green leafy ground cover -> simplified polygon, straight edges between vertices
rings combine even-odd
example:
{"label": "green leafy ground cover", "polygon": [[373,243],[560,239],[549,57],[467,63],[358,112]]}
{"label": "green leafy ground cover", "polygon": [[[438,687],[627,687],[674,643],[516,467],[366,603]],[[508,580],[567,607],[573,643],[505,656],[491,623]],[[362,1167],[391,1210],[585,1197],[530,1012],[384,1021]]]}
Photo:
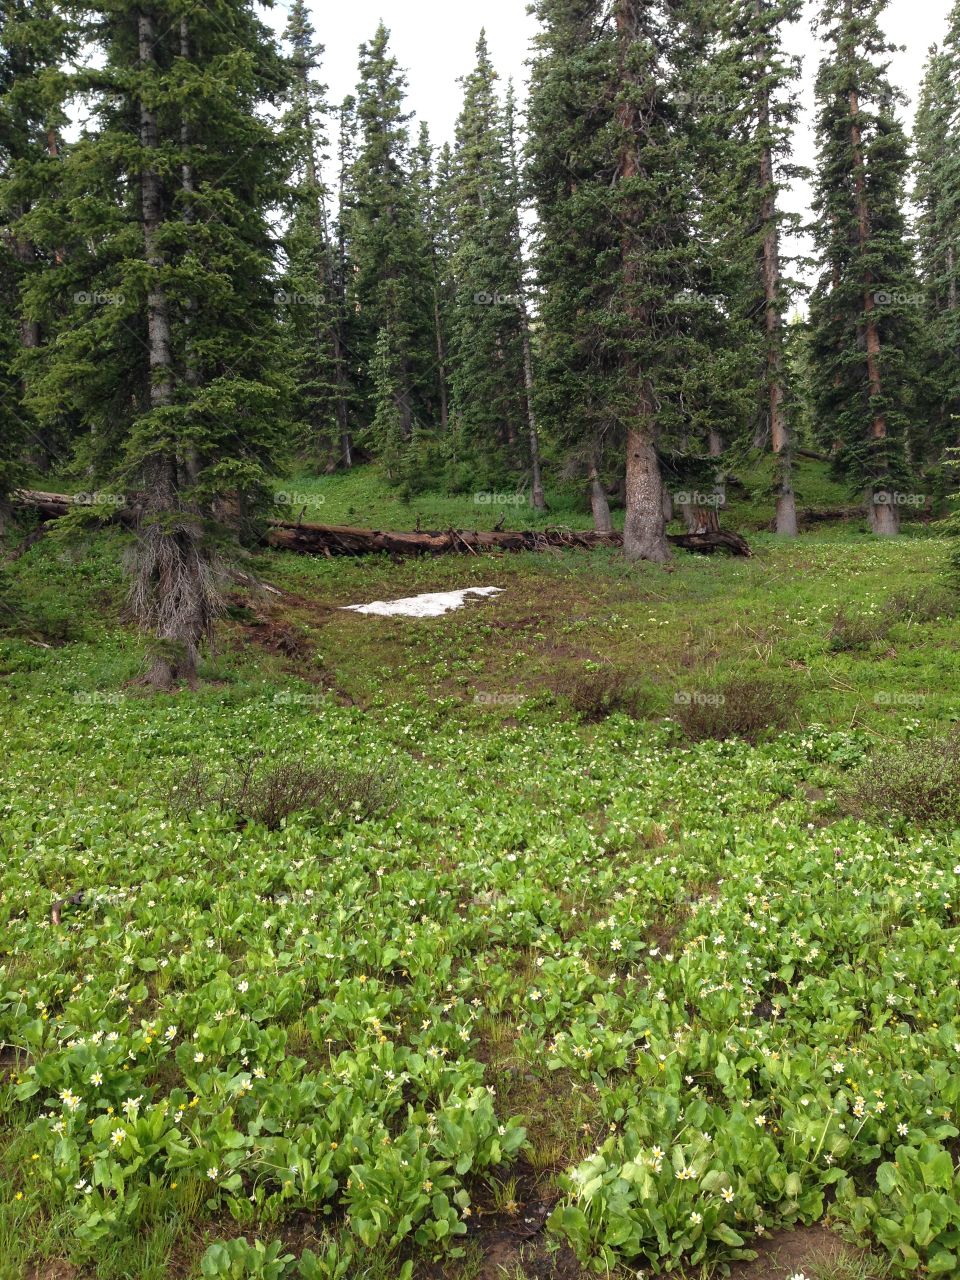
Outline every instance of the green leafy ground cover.
{"label": "green leafy ground cover", "polygon": [[[414,492],[389,487],[376,467],[368,466],[320,477],[304,474],[295,476],[277,490],[281,508],[306,521],[397,529],[413,529],[419,517],[423,528],[491,528],[503,517],[506,528],[539,528],[557,524],[577,528],[590,528],[591,518],[583,481],[554,481],[549,487],[547,512],[538,512],[530,505],[528,489],[501,485],[453,495],[429,490]],[[729,487],[726,523],[739,528],[765,528],[770,519],[772,475],[768,459],[763,458],[741,469]],[[854,501],[847,490],[830,477],[828,464],[802,459],[798,465],[796,487],[801,509],[850,507]],[[612,513],[614,526],[622,529],[623,513],[614,502]]]}
{"label": "green leafy ground cover", "polygon": [[[945,731],[960,710],[955,603],[941,582],[945,543],[924,534],[885,545],[841,529],[784,545],[758,534],[752,561],[678,559],[673,572],[628,567],[613,553],[343,563],[266,555],[255,566],[284,596],[236,590],[200,692],[149,698],[133,683],[142,655],[121,622],[121,539],[108,535],[73,549],[46,540],[21,559],[4,591],[9,628],[0,637],[0,808],[1,1276],[492,1277],[485,1233],[538,1204],[546,1220],[535,1270],[517,1253],[505,1275],[721,1275],[780,1230],[826,1221],[867,1252],[849,1275],[957,1274],[960,1267],[957,1149],[960,1090],[960,830],[852,818],[843,798],[851,776],[871,754]],[[180,804],[191,761],[225,777],[256,751],[270,762],[333,763],[389,781],[391,800],[372,816],[328,806],[295,814],[275,831],[220,808]],[[755,742],[690,738],[683,714],[736,678],[776,680],[791,691],[789,723]],[[339,604],[471,584],[503,586],[504,594],[443,618],[413,621],[342,614]],[[577,707],[572,672],[596,692]]]}

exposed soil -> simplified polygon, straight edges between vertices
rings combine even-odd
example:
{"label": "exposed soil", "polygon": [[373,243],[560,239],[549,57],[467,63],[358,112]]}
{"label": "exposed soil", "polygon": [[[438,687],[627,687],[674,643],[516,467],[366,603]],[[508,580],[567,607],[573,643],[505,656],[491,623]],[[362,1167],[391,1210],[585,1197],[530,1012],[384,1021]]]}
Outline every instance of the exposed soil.
{"label": "exposed soil", "polygon": [[25,1275],[25,1280],[78,1280],[81,1274],[74,1266],[64,1260],[51,1260],[32,1265]]}
{"label": "exposed soil", "polygon": [[773,1233],[767,1242],[757,1242],[758,1257],[753,1262],[736,1264],[731,1271],[730,1280],[787,1280],[798,1273],[810,1277],[817,1266],[829,1275],[829,1268],[838,1264],[841,1260],[856,1258],[857,1252],[847,1245],[822,1222],[808,1227],[799,1227]]}

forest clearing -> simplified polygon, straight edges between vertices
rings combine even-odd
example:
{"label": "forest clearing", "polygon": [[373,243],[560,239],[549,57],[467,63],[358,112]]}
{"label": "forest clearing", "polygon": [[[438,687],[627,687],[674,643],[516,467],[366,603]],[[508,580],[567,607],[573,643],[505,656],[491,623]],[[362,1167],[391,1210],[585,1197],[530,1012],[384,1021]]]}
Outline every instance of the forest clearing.
{"label": "forest clearing", "polygon": [[439,0],[321,6],[299,0],[0,0],[0,1280],[905,1280],[960,1271],[960,0],[487,0],[479,9]]}
{"label": "forest clearing", "polygon": [[[268,551],[254,565],[272,591],[237,587],[196,694],[158,698],[136,683],[143,651],[120,617],[125,588],[116,532],[63,548],[46,539],[19,561],[21,594],[35,600],[40,631],[0,642],[5,756],[0,811],[4,850],[3,1063],[6,1127],[0,1274],[83,1277],[234,1275],[514,1277],[606,1273],[695,1276],[761,1248],[742,1276],[875,1277],[954,1263],[960,908],[960,765],[939,738],[960,712],[955,595],[942,585],[946,539],[924,533],[884,542],[841,526],[790,543],[756,532],[751,559],[684,557],[652,580],[609,550],[427,559],[320,559]],[[438,618],[359,617],[342,604],[494,582],[502,591]],[[210,1242],[247,1239],[230,1261]],[[247,770],[278,788],[241,787]]]}

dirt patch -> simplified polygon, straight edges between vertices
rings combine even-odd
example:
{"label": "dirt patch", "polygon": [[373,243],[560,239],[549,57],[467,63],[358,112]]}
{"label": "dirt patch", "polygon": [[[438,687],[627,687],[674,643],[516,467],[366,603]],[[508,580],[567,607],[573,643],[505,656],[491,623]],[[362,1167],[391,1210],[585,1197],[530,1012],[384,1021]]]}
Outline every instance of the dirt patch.
{"label": "dirt patch", "polygon": [[27,1050],[6,1044],[0,1044],[0,1083],[13,1082],[27,1062],[30,1055]]}
{"label": "dirt patch", "polygon": [[556,1240],[548,1240],[544,1228],[557,1199],[557,1193],[545,1185],[536,1172],[522,1163],[516,1169],[516,1203],[510,1206],[511,1211],[483,1209],[482,1196],[478,1199],[476,1224],[468,1234],[482,1260],[475,1280],[512,1280],[521,1273],[527,1280],[579,1280],[587,1275],[581,1268],[572,1250],[567,1246],[558,1247]]}
{"label": "dirt patch", "polygon": [[82,1273],[71,1264],[64,1260],[51,1260],[33,1264],[26,1273],[25,1280],[76,1280]]}
{"label": "dirt patch", "polygon": [[[253,612],[244,606],[237,606],[237,611],[230,621],[234,639],[241,641],[241,648],[254,645],[278,660],[276,668],[323,690],[342,705],[357,706],[355,698],[336,683],[331,672],[315,665],[315,643],[298,621],[288,622],[274,612]],[[308,705],[311,697],[292,694],[290,700]],[[323,606],[317,607],[332,615],[336,610]]]}
{"label": "dirt patch", "polygon": [[582,1269],[573,1252],[567,1245],[553,1252],[542,1240],[523,1243],[502,1240],[495,1243],[485,1250],[484,1259],[476,1280],[513,1280],[520,1273],[528,1280],[586,1280],[588,1273]]}
{"label": "dirt patch", "polygon": [[757,1242],[758,1257],[752,1262],[733,1265],[729,1280],[788,1280],[799,1273],[811,1279],[816,1268],[829,1275],[830,1269],[845,1261],[851,1261],[860,1256],[856,1250],[846,1244],[821,1222],[809,1227],[802,1227],[776,1232],[765,1242]]}
{"label": "dirt patch", "polygon": [[244,630],[248,638],[270,652],[285,658],[303,660],[310,656],[310,646],[305,637],[290,625],[269,617],[258,617],[244,623]]}

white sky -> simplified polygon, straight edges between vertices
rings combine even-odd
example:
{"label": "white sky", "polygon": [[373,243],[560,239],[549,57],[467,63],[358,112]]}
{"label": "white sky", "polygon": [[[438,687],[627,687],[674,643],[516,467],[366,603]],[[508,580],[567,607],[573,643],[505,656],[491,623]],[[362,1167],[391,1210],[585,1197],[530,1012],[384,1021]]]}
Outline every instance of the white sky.
{"label": "white sky", "polygon": [[[317,35],[326,48],[322,78],[329,84],[331,101],[338,101],[356,86],[358,45],[372,36],[381,17],[391,32],[392,50],[407,74],[410,106],[419,118],[428,120],[435,141],[451,140],[461,92],[456,79],[471,70],[479,28],[485,27],[493,61],[503,80],[512,75],[521,93],[526,80],[531,38],[538,27],[534,18],[526,13],[526,0],[482,0],[475,5],[458,0],[345,0],[336,6],[313,0],[312,9]],[[906,48],[893,56],[891,73],[894,81],[914,100],[929,46],[943,39],[951,0],[891,0],[882,20],[892,41]],[[801,85],[806,105],[811,103],[819,49],[808,22],[819,6],[817,0],[806,0],[807,20],[790,29],[790,49],[804,56],[804,70]],[[282,30],[288,5],[279,0],[270,17],[271,25]]]}
{"label": "white sky", "polygon": [[[476,5],[463,0],[341,0],[333,5],[313,0],[312,11],[318,39],[326,46],[322,78],[329,86],[330,101],[337,102],[356,87],[358,45],[372,36],[381,17],[391,31],[391,48],[407,75],[409,109],[428,122],[434,143],[451,140],[462,93],[456,79],[471,70],[479,29],[485,26],[492,59],[504,82],[512,75],[522,102],[525,92],[531,39],[538,25],[526,11],[526,0],[481,0]],[[891,57],[891,80],[908,95],[907,122],[911,122],[924,62],[930,45],[943,39],[951,0],[891,0],[882,20],[890,39],[905,48]],[[788,48],[804,57],[800,87],[805,116],[797,132],[795,153],[798,163],[811,165],[814,159],[811,116],[814,82],[820,51],[809,21],[819,7],[819,0],[806,0],[807,19],[789,30]],[[789,208],[807,216],[809,212],[809,192],[801,187],[784,200]],[[279,0],[268,20],[280,31],[286,21],[286,4]]]}

